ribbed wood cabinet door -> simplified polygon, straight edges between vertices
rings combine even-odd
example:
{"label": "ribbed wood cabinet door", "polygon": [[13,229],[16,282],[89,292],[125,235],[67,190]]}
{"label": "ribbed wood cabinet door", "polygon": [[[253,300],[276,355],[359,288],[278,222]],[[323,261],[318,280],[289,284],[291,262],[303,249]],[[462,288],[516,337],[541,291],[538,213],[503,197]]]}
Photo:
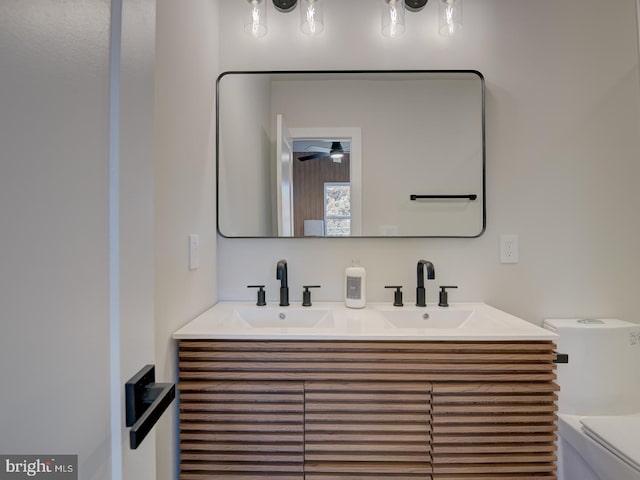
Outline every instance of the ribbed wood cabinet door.
{"label": "ribbed wood cabinet door", "polygon": [[[558,387],[555,383],[553,343],[542,343],[514,344],[483,344],[485,351],[475,354],[476,371],[492,364],[492,373],[501,363],[509,367],[511,381],[461,382],[433,382],[432,417],[433,426],[432,443],[433,479],[440,480],[556,480],[556,404]],[[455,354],[450,356],[450,361],[456,361]]]}
{"label": "ribbed wood cabinet door", "polygon": [[430,384],[425,382],[400,382],[378,381],[359,382],[307,381],[305,385],[305,479],[310,480],[340,480],[353,479],[366,480],[394,478],[406,480],[429,479],[431,471],[430,441],[431,433],[431,399]]}
{"label": "ribbed wood cabinet door", "polygon": [[232,480],[257,480],[266,479],[303,480],[303,401],[303,382],[291,381],[200,381],[181,381],[180,388],[180,454],[181,480],[227,479]]}

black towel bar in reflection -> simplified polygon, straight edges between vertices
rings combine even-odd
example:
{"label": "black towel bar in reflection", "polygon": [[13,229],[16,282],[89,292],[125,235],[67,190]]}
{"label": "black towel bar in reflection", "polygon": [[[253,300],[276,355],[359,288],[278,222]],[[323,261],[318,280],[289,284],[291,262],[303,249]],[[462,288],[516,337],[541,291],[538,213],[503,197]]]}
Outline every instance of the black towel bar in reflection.
{"label": "black towel bar in reflection", "polygon": [[171,383],[155,383],[155,365],[146,365],[125,384],[126,420],[126,426],[131,427],[130,434],[130,448],[135,449],[139,446],[163,413],[175,397],[175,385]]}
{"label": "black towel bar in reflection", "polygon": [[418,199],[467,199],[473,201],[477,199],[477,194],[457,195],[426,195],[410,194],[410,200],[414,201]]}

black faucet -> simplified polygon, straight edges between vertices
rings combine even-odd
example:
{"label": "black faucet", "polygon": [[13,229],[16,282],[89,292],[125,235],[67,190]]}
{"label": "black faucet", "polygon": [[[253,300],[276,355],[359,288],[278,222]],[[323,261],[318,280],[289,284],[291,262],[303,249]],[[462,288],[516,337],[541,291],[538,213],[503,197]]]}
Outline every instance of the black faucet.
{"label": "black faucet", "polygon": [[417,278],[416,301],[416,306],[422,307],[426,307],[426,292],[424,284],[424,271],[425,265],[427,272],[427,279],[431,280],[435,279],[435,271],[432,262],[424,260],[419,260],[417,264]]}
{"label": "black faucet", "polygon": [[289,294],[288,281],[287,264],[286,260],[283,259],[278,261],[276,271],[276,278],[281,281],[280,294],[280,299],[279,306],[289,306]]}

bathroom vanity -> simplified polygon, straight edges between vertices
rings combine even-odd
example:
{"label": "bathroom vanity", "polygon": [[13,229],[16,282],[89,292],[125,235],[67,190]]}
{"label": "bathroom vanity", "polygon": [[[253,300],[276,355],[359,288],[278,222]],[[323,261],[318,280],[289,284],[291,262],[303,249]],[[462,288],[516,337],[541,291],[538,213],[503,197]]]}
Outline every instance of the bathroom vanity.
{"label": "bathroom vanity", "polygon": [[338,303],[316,303],[311,307],[220,303],[174,334],[179,343],[181,479],[310,479],[314,480],[363,479],[555,479],[556,431],[555,334],[484,304],[459,304],[446,308],[392,307],[376,303],[361,310],[351,310]]}

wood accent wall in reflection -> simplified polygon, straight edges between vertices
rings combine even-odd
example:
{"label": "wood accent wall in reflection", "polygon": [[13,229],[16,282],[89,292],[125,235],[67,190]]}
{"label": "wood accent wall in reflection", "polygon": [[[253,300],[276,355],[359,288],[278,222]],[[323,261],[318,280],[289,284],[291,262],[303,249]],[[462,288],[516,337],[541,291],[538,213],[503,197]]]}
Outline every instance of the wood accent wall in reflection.
{"label": "wood accent wall in reflection", "polygon": [[300,237],[304,236],[304,220],[324,220],[324,202],[323,195],[325,182],[350,182],[350,154],[345,154],[341,163],[336,163],[330,158],[321,158],[300,162],[297,157],[309,155],[309,151],[304,153],[294,153],[293,180],[294,220],[294,236]]}

